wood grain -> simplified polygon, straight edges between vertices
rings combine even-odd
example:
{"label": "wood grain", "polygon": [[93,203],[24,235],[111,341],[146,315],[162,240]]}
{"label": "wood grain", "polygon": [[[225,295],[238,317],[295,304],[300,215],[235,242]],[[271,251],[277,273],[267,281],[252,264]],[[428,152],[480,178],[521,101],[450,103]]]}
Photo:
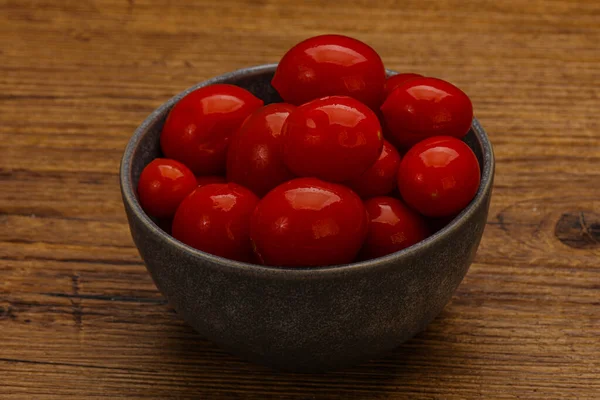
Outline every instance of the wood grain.
{"label": "wood grain", "polygon": [[[600,106],[600,2],[583,0],[483,1],[442,0],[375,1],[349,0],[344,2],[275,0],[178,1],[140,0],[0,0],[0,357],[0,399],[167,398],[242,399],[600,399],[600,139],[598,113]],[[282,374],[238,360],[199,337],[171,311],[151,281],[130,238],[119,194],[117,172],[121,153],[133,130],[153,109],[179,91],[209,77],[241,67],[277,61],[287,48],[308,36],[328,32],[352,35],[373,45],[389,68],[438,76],[456,83],[472,97],[476,112],[494,144],[498,164],[493,202],[485,235],[473,266],[451,302],[426,331],[385,357],[346,371],[321,375]]]}

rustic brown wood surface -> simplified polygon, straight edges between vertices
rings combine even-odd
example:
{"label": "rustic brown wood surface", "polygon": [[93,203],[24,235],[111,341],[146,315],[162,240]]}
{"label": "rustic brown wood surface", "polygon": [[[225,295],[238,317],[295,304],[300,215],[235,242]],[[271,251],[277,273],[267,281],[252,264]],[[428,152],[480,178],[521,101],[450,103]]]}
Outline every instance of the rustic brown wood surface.
{"label": "rustic brown wood surface", "polygon": [[[250,399],[600,399],[600,2],[591,0],[467,1],[463,0],[347,1],[250,0],[194,1],[126,0],[0,0],[0,399],[169,398]],[[121,153],[133,130],[153,109],[179,91],[209,77],[238,68],[277,61],[287,48],[304,38],[329,31],[360,37],[379,51],[388,68],[437,76],[455,82],[471,96],[478,116],[489,133],[497,156],[496,184],[488,225],[475,262],[449,305],[426,331],[385,357],[345,371],[321,375],[282,374],[238,360],[198,336],[169,309],[149,277],[130,238],[118,188],[118,167]]]}

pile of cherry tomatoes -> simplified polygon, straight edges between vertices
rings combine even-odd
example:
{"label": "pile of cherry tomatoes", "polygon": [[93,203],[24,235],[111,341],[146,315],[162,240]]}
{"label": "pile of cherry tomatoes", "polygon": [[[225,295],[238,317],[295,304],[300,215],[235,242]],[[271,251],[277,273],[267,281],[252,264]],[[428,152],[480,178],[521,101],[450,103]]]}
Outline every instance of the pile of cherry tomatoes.
{"label": "pile of cherry tomatoes", "polygon": [[138,194],[143,209],[158,220],[176,239],[199,250],[230,259],[273,266],[323,266],[344,264],[383,256],[411,246],[427,237],[439,222],[449,220],[470,203],[480,185],[480,170],[475,154],[461,139],[470,130],[473,114],[471,100],[460,89],[445,81],[416,74],[398,74],[387,79],[383,63],[379,55],[365,43],[345,36],[323,35],[305,40],[287,51],[278,66],[271,83],[285,102],[264,105],[262,100],[243,88],[226,84],[215,84],[195,90],[180,100],[170,111],[161,133],[160,144],[164,158],[155,159],[145,167],[139,179]]}

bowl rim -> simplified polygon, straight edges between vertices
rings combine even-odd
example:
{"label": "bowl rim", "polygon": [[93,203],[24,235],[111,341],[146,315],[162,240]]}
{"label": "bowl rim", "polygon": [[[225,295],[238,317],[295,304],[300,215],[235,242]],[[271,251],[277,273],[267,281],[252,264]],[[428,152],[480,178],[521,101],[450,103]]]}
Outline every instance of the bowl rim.
{"label": "bowl rim", "polygon": [[[480,186],[473,200],[446,226],[419,243],[394,253],[370,260],[332,266],[306,267],[289,267],[265,266],[232,260],[201,251],[184,244],[162,230],[143,210],[137,198],[132,177],[132,163],[142,139],[152,125],[160,118],[162,113],[169,109],[184,96],[201,87],[217,83],[223,83],[232,79],[249,78],[266,73],[273,73],[278,64],[274,63],[243,68],[217,76],[199,83],[175,95],[152,112],[136,129],[125,148],[120,165],[120,184],[123,201],[140,222],[154,235],[158,236],[161,242],[187,254],[191,257],[203,261],[209,261],[208,265],[254,275],[262,273],[273,274],[284,274],[288,276],[310,278],[317,274],[321,277],[326,274],[330,275],[345,274],[351,272],[383,268],[392,263],[394,264],[432,247],[458,229],[481,207],[492,187],[495,167],[493,148],[484,130],[477,119],[473,117],[472,128],[482,150],[483,163]],[[396,75],[396,71],[386,69],[388,75]]]}

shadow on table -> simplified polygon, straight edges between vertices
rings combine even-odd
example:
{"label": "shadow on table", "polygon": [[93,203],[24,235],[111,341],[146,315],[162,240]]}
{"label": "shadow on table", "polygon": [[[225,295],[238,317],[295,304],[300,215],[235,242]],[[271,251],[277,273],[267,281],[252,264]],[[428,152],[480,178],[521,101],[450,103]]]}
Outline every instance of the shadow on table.
{"label": "shadow on table", "polygon": [[[220,398],[236,398],[335,399],[363,399],[367,400],[383,398],[392,393],[402,393],[414,398],[427,393],[432,394],[441,381],[452,379],[456,357],[463,360],[469,356],[454,343],[453,336],[445,332],[446,312],[443,312],[426,330],[404,344],[380,358],[346,370],[321,374],[301,374],[281,372],[243,361],[221,350],[216,345],[200,338],[190,327],[185,327],[185,340],[178,339],[169,344],[172,353],[169,358],[176,361],[173,372],[181,376],[187,376],[186,385],[190,389],[197,387],[201,397],[219,393]],[[465,373],[464,365],[460,367]]]}

